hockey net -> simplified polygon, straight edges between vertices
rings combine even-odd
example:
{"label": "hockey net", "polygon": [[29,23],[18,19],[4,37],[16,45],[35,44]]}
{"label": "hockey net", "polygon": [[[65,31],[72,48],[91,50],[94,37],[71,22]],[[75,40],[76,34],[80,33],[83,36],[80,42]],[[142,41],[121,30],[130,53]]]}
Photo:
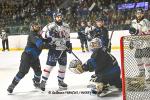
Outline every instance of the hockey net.
{"label": "hockey net", "polygon": [[[139,70],[137,66],[137,60],[135,58],[135,53],[136,49],[134,47],[138,46],[140,48],[150,47],[150,35],[147,35],[143,36],[125,36],[121,38],[120,42],[121,60],[122,79],[122,84],[123,100],[150,100],[150,84],[146,84],[148,83],[145,81],[147,76],[148,76],[148,72],[146,70],[145,74],[146,76],[144,77],[139,77]],[[134,41],[136,43],[130,43]],[[143,56],[141,52],[141,57]],[[150,52],[146,52],[149,53],[150,53]]]}

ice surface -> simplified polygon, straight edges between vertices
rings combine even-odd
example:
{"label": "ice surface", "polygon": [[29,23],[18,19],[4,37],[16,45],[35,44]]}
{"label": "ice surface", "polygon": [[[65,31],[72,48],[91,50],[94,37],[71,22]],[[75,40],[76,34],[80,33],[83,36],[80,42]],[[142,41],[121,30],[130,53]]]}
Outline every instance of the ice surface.
{"label": "ice surface", "polygon": [[[20,82],[14,90],[13,94],[9,96],[6,90],[9,85],[13,79],[17,72],[19,68],[20,60],[21,55],[22,51],[6,51],[4,52],[0,52],[0,99],[3,100],[76,100],[80,99],[89,100],[122,100],[122,95],[120,94],[116,94],[110,95],[106,97],[101,98],[96,96],[90,95],[90,89],[86,87],[89,81],[90,77],[93,73],[89,73],[89,72],[78,75],[71,72],[67,69],[65,81],[68,85],[68,89],[67,91],[63,91],[59,93],[54,92],[58,89],[57,80],[58,64],[51,73],[48,81],[46,86],[46,90],[45,92],[41,92],[41,91],[34,88],[32,82],[33,72],[31,69],[29,72]],[[83,63],[90,57],[91,53],[91,52],[82,53],[81,51],[74,51],[75,54],[81,59]],[[47,50],[44,50],[40,56],[42,69],[46,66],[45,65],[47,57]],[[112,52],[119,62],[120,65],[120,55],[119,51],[112,51]],[[68,54],[68,64],[72,59],[76,59],[75,58],[72,54]],[[48,93],[50,90],[51,94]]]}

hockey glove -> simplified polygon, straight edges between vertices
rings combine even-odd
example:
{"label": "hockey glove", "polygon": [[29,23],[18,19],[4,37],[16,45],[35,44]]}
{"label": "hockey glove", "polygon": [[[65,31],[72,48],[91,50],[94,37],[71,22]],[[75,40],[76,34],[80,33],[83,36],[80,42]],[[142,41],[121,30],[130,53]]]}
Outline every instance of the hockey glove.
{"label": "hockey glove", "polygon": [[55,44],[45,43],[44,41],[43,46],[42,48],[45,49],[55,49],[56,47],[56,45]]}
{"label": "hockey glove", "polygon": [[66,44],[67,49],[65,50],[69,53],[73,52],[72,51],[72,43],[69,42],[71,41],[67,41]]}
{"label": "hockey glove", "polygon": [[129,30],[129,33],[132,35],[137,35],[139,32],[139,30],[134,29],[136,28],[131,27]]}
{"label": "hockey glove", "polygon": [[74,59],[76,60],[72,60],[69,65],[69,70],[74,73],[76,74],[80,74],[84,72],[82,64],[82,62],[79,62],[81,61]]}

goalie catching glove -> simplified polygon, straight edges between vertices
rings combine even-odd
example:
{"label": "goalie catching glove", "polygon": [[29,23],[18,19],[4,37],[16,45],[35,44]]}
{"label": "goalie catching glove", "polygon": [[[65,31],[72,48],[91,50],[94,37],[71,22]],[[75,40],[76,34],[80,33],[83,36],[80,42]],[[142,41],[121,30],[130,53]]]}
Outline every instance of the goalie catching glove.
{"label": "goalie catching glove", "polygon": [[93,72],[95,68],[94,64],[95,66],[95,60],[92,58],[90,59],[85,63],[83,65],[82,62],[78,60],[76,60],[76,59],[71,61],[69,65],[69,70],[76,74],[80,74],[87,71],[92,72]]}
{"label": "goalie catching glove", "polygon": [[81,61],[74,59],[76,60],[72,60],[69,65],[69,70],[74,73],[76,74],[80,74],[84,72],[83,68],[82,63]]}

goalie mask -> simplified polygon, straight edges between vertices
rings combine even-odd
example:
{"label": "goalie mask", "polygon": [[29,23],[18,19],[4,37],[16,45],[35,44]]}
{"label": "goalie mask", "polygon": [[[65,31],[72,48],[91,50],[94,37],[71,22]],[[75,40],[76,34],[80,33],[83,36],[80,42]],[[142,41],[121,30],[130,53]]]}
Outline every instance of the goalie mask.
{"label": "goalie mask", "polygon": [[102,47],[102,42],[99,38],[95,38],[91,40],[89,45],[91,50],[94,50]]}
{"label": "goalie mask", "polygon": [[78,60],[74,59],[76,60],[72,60],[69,65],[69,70],[74,73],[76,74],[80,74],[84,72],[82,65],[82,62]]}

